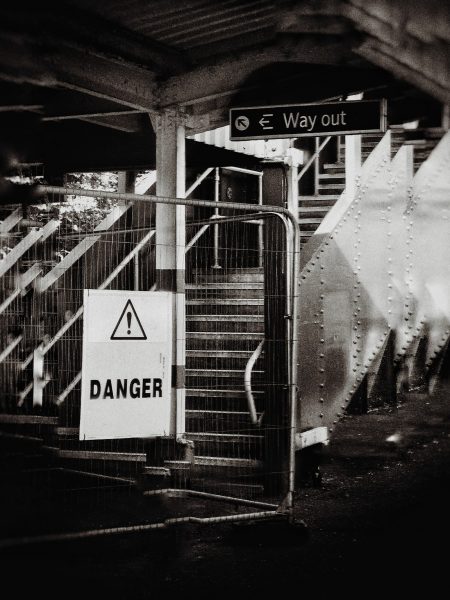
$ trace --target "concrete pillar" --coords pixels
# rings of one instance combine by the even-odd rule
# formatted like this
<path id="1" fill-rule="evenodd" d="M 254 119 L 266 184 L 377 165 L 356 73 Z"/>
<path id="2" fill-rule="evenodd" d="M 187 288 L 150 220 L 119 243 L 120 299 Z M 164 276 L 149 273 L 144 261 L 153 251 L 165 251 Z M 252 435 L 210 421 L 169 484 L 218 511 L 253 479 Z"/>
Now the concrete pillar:
<path id="1" fill-rule="evenodd" d="M 172 412 L 171 433 L 177 436 L 185 432 L 185 206 L 157 204 L 156 209 L 156 269 L 157 289 L 173 292 L 173 338 L 172 367 Z M 185 198 L 185 130 L 183 116 L 171 110 L 162 113 L 153 120 L 156 134 L 156 167 L 157 171 L 156 192 L 157 196 Z"/>

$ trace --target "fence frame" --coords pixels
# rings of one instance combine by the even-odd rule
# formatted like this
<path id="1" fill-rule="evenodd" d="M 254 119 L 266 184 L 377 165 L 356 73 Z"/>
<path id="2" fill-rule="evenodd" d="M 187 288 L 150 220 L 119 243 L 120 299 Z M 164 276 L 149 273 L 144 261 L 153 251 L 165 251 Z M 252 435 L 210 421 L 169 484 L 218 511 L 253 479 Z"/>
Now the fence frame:
<path id="1" fill-rule="evenodd" d="M 242 211 L 242 214 L 214 219 L 210 224 L 218 226 L 222 222 L 236 222 L 254 219 L 262 220 L 268 217 L 274 217 L 282 222 L 285 234 L 287 270 L 286 275 L 286 340 L 288 355 L 288 377 L 287 386 L 289 390 L 288 463 L 288 477 L 286 494 L 278 506 L 255 501 L 253 506 L 267 509 L 257 513 L 252 513 L 251 519 L 265 519 L 269 516 L 281 515 L 293 518 L 293 501 L 295 486 L 296 460 L 296 435 L 299 392 L 297 377 L 298 347 L 297 323 L 299 312 L 300 240 L 300 230 L 296 216 L 285 207 L 262 205 L 256 205 L 234 202 L 221 202 L 221 208 Z M 66 196 L 71 195 L 112 199 L 124 203 L 140 202 L 155 205 L 159 204 L 176 205 L 217 209 L 217 202 L 213 200 L 204 200 L 184 198 L 175 198 L 152 195 L 146 195 L 54 186 L 40 186 L 39 191 L 43 194 Z M 230 517 L 214 517 L 196 520 L 196 522 L 220 522 L 224 520 L 242 520 L 250 515 L 237 514 Z M 202 497 L 231 502 L 238 504 L 240 499 L 215 494 L 201 493 Z M 198 495 L 195 490 L 163 490 L 170 494 Z M 250 506 L 253 502 L 243 499 L 242 505 Z M 85 537 L 89 537 L 93 533 L 85 532 Z M 104 530 L 104 535 L 110 534 L 111 531 Z M 188 518 L 182 522 L 193 520 Z"/>

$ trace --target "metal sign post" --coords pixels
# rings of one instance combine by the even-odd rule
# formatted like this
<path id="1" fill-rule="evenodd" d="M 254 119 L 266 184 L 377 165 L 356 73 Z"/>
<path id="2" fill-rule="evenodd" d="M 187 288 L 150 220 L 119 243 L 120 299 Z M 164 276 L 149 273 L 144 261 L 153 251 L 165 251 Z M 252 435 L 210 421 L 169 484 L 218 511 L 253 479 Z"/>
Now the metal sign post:
<path id="1" fill-rule="evenodd" d="M 253 139 L 288 138 L 350 134 L 355 134 L 386 131 L 386 100 L 371 100 L 367 101 L 353 101 L 332 103 L 247 107 L 230 109 L 230 141 L 243 141 Z"/>

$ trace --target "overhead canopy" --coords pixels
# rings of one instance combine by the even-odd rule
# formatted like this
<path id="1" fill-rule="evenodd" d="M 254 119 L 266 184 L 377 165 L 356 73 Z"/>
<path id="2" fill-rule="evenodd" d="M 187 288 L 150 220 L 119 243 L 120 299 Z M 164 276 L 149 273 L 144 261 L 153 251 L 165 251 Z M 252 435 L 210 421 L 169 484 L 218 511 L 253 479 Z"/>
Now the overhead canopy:
<path id="1" fill-rule="evenodd" d="M 58 169 L 154 167 L 154 137 L 149 116 L 166 108 L 185 112 L 188 135 L 226 125 L 230 106 L 319 101 L 364 91 L 366 96 L 389 98 L 389 120 L 394 123 L 414 119 L 436 119 L 442 103 L 449 103 L 450 93 L 450 11 L 449 4 L 434 0 L 424 3 L 418 0 L 323 0 L 317 1 L 213 0 L 63 0 L 57 3 L 45 1 L 3 5 L 0 11 L 2 26 L 0 34 L 0 106 L 3 135 L 18 140 L 15 113 L 27 126 L 21 137 L 26 138 L 26 160 L 40 160 Z M 232 158 L 223 150 L 211 151 L 192 141 L 188 150 L 188 162 L 224 164 Z M 248 163 L 249 157 L 238 157 L 240 164 Z"/>

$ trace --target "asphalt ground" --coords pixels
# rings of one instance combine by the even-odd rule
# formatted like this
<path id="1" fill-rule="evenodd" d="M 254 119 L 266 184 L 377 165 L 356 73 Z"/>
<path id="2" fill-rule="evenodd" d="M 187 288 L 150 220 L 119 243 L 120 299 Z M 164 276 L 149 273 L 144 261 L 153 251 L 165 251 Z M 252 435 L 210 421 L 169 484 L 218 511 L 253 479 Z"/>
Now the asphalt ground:
<path id="1" fill-rule="evenodd" d="M 13 598 L 151 598 L 163 595 L 187 594 L 204 597 L 279 595 L 329 599 L 331 594 L 362 598 L 367 596 L 436 598 L 444 594 L 449 580 L 450 434 L 450 386 L 447 382 L 440 385 L 433 395 L 411 393 L 403 397 L 398 407 L 377 409 L 366 415 L 347 416 L 336 428 L 332 442 L 323 454 L 322 487 L 305 486 L 296 494 L 295 523 L 277 522 L 198 526 L 186 525 L 157 532 L 4 549 L 0 553 L 1 585 Z M 46 501 L 45 496 L 38 500 L 24 489 L 7 481 L 2 494 L 3 528 L 8 525 L 5 509 L 13 516 L 12 503 L 18 507 L 25 531 L 38 533 Z M 113 516 L 104 514 L 104 524 L 130 522 L 130 515 L 140 520 L 150 509 L 126 493 L 121 510 Z M 157 500 L 151 507 L 152 517 L 178 514 L 177 501 Z M 205 510 L 205 502 L 193 501 L 187 508 L 195 513 Z M 77 519 L 76 511 L 70 508 L 67 518 Z"/>

